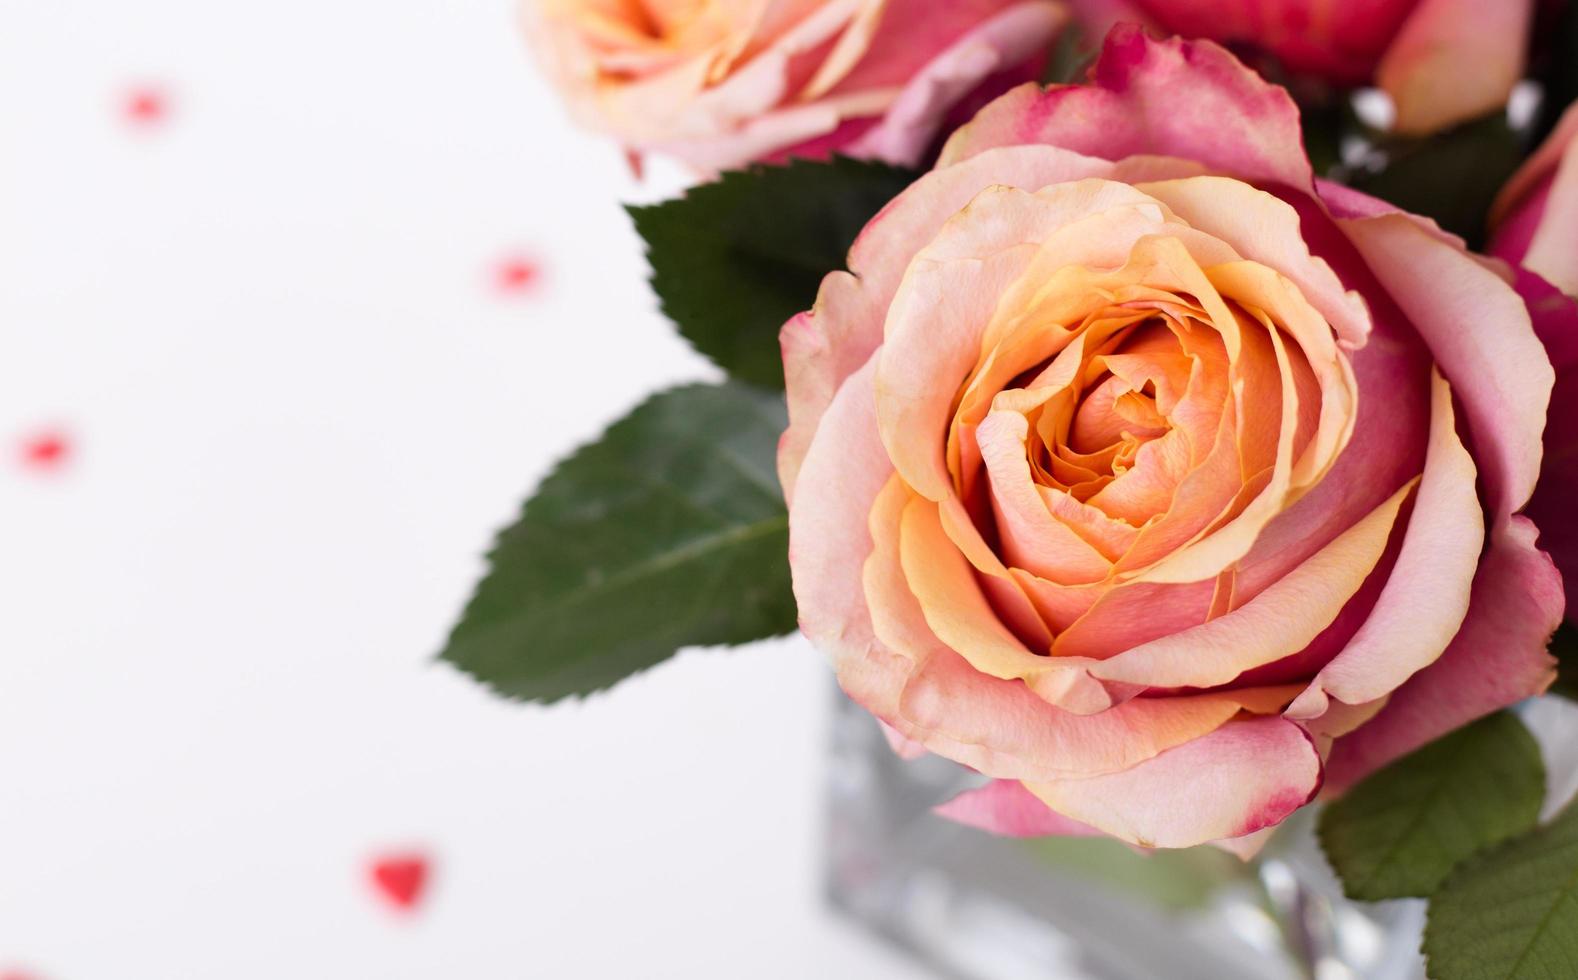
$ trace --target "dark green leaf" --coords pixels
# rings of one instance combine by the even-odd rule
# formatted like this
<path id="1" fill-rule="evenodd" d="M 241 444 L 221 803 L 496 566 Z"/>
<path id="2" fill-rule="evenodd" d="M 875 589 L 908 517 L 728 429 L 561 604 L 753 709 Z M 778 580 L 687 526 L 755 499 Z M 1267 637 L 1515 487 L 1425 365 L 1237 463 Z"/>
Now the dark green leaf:
<path id="1" fill-rule="evenodd" d="M 1049 53 L 1041 74 L 1040 80 L 1043 85 L 1066 84 L 1077 84 L 1084 81 L 1100 50 L 1099 41 L 1094 44 L 1078 22 L 1071 22 L 1058 36 Z"/>
<path id="2" fill-rule="evenodd" d="M 1558 694 L 1573 700 L 1578 700 L 1578 629 L 1565 619 L 1557 628 L 1550 642 L 1549 651 L 1557 660 L 1558 677 L 1549 691 L 1554 694 Z"/>
<path id="3" fill-rule="evenodd" d="M 844 268 L 847 251 L 866 222 L 915 179 L 915 173 L 881 164 L 836 158 L 828 162 L 793 161 L 788 166 L 754 166 L 689 190 L 684 197 L 650 206 L 629 207 L 638 232 L 647 243 L 653 284 L 665 312 L 693 345 L 736 379 L 767 387 L 783 387 L 778 331 L 789 318 L 811 307 L 824 274 Z"/>
<path id="4" fill-rule="evenodd" d="M 1342 139 L 1354 129 L 1351 111 L 1344 100 L 1330 99 L 1318 104 L 1304 104 L 1300 106 L 1301 129 L 1306 153 L 1317 176 L 1324 176 L 1332 173 L 1340 166 Z"/>
<path id="5" fill-rule="evenodd" d="M 1578 97 L 1578 4 L 1564 3 L 1554 12 L 1548 9 L 1540 10 L 1540 18 L 1552 17 L 1552 22 L 1537 34 L 1535 47 L 1539 54 L 1536 65 L 1536 78 L 1544 91 L 1533 135 L 1536 145 L 1548 135 L 1564 112 Z"/>
<path id="6" fill-rule="evenodd" d="M 528 502 L 519 521 L 502 532 L 490 556 L 491 566 L 441 656 L 506 696 L 545 702 L 604 688 L 691 645 L 735 644 L 793 631 L 796 617 L 787 564 L 787 516 L 775 475 L 774 448 L 785 421 L 782 397 L 733 383 L 680 387 L 652 397 L 555 468 Z"/>
<path id="7" fill-rule="evenodd" d="M 1422 748 L 1365 779 L 1322 813 L 1318 827 L 1319 839 L 1349 898 L 1372 900 L 1429 895 L 1462 859 L 1535 824 L 1544 792 L 1544 771 L 1537 743 L 1516 717 L 1501 711 Z"/>
<path id="8" fill-rule="evenodd" d="M 1522 141 L 1507 123 L 1504 112 L 1497 113 L 1421 140 L 1389 136 L 1377 144 L 1386 161 L 1378 172 L 1356 173 L 1349 181 L 1355 188 L 1383 199 L 1407 211 L 1432 217 L 1444 228 L 1465 238 L 1472 248 L 1483 243 L 1485 218 L 1491 201 L 1522 160 Z"/>
<path id="9" fill-rule="evenodd" d="M 1549 824 L 1474 857 L 1459 866 L 1431 899 L 1423 945 L 1429 976 L 1435 980 L 1564 980 L 1578 976 L 1578 806 L 1570 805 Z"/>

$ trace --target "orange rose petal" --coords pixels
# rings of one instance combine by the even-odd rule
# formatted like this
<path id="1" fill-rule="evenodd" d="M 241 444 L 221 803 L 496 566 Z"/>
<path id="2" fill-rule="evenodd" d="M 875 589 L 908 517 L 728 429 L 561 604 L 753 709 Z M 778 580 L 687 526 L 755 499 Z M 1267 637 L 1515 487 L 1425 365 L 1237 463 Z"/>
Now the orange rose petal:
<path id="1" fill-rule="evenodd" d="M 985 595 L 1013 633 L 1036 650 L 1048 649 L 1052 641 L 1052 634 L 1046 622 L 1014 576 L 990 548 L 959 499 L 951 496 L 938 505 L 938 514 L 944 532 L 976 572 L 976 579 Z"/>
<path id="2" fill-rule="evenodd" d="M 1095 663 L 1089 670 L 1100 679 L 1165 687 L 1212 687 L 1230 682 L 1245 671 L 1299 652 L 1332 622 L 1381 557 L 1402 504 L 1415 487 L 1412 482 L 1287 575 L 1229 613 L 1199 625 L 1161 637 Z M 1105 620 L 1094 612 L 1053 642 L 1055 656 L 1077 647 L 1081 634 L 1101 635 Z"/>
<path id="3" fill-rule="evenodd" d="M 1009 411 L 995 411 L 977 428 L 977 438 L 991 479 L 993 512 L 996 517 L 1005 563 L 1063 582 L 1074 584 L 1102 579 L 1111 571 L 1110 561 L 1049 511 L 1032 483 L 1025 442 L 1030 427 L 1023 415 Z"/>
<path id="4" fill-rule="evenodd" d="M 1046 659 L 1028 650 L 1002 623 L 1000 615 L 990 606 L 968 562 L 943 530 L 936 503 L 917 496 L 907 502 L 900 524 L 900 557 L 904 574 L 933 632 L 980 671 L 996 678 L 1017 678 L 1033 675 L 1045 667 Z"/>
<path id="5" fill-rule="evenodd" d="M 889 479 L 870 509 L 868 525 L 873 547 L 862 568 L 862 588 L 875 635 L 887 648 L 912 660 L 919 660 L 934 641 L 934 635 L 926 624 L 921 610 L 910 589 L 900 562 L 900 530 L 903 511 L 915 496 L 895 473 Z"/>
<path id="6" fill-rule="evenodd" d="M 1013 378 L 1054 356 L 1076 337 L 1053 324 L 1043 330 L 1026 332 L 991 348 L 965 388 L 950 422 L 946 449 L 949 469 L 963 494 L 969 495 L 983 461 L 974 435 L 975 429 L 990 410 L 993 401 Z"/>
<path id="7" fill-rule="evenodd" d="M 940 228 L 986 186 L 996 183 L 1032 188 L 1111 173 L 1122 166 L 1050 146 L 1024 146 L 986 153 L 955 166 L 925 173 L 869 221 L 849 250 L 848 272 L 833 272 L 823 279 L 812 318 L 796 317 L 786 324 L 780 338 L 785 358 L 790 425 L 780 444 L 779 469 L 786 488 L 792 493 L 800 464 L 819 421 L 840 385 L 864 363 L 881 343 L 886 311 L 914 252 L 914 242 L 931 240 Z"/>
<path id="8" fill-rule="evenodd" d="M 1131 573 L 1159 561 L 1194 539 L 1226 513 L 1241 491 L 1241 469 L 1237 439 L 1237 420 L 1231 412 L 1221 417 L 1219 431 L 1209 455 L 1180 481 L 1165 513 L 1156 521 L 1140 531 L 1131 549 L 1120 558 L 1116 566 L 1121 573 Z"/>
<path id="9" fill-rule="evenodd" d="M 1294 340 L 1297 349 L 1312 370 L 1320 387 L 1319 425 L 1308 451 L 1296 462 L 1290 483 L 1296 488 L 1307 487 L 1321 478 L 1351 438 L 1357 389 L 1350 364 L 1333 341 L 1332 328 L 1285 277 L 1262 265 L 1246 262 L 1213 267 L 1206 274 L 1226 294 L 1263 313 Z M 1279 358 L 1285 387 L 1291 391 L 1293 408 L 1297 422 L 1299 390 L 1289 358 Z M 1297 428 L 1285 435 L 1292 445 Z"/>
<path id="10" fill-rule="evenodd" d="M 1276 464 L 1278 447 L 1282 433 L 1281 417 L 1287 401 L 1283 397 L 1283 385 L 1286 380 L 1271 338 L 1276 325 L 1241 314 L 1240 321 L 1243 341 L 1239 357 L 1231 364 L 1230 374 L 1234 381 L 1233 406 L 1241 471 L 1240 480 Z"/>
<path id="11" fill-rule="evenodd" d="M 1241 181 L 1214 175 L 1139 184 L 1139 188 L 1164 203 L 1187 223 L 1231 244 L 1245 258 L 1273 269 L 1290 279 L 1331 325 L 1340 339 L 1350 347 L 1362 346 L 1371 331 L 1368 307 L 1357 292 L 1346 290 L 1327 262 L 1311 254 L 1297 212 L 1280 198 Z"/>
<path id="12" fill-rule="evenodd" d="M 1155 516 L 1166 512 L 1174 497 L 1176 488 L 1191 467 L 1191 445 L 1185 434 L 1178 430 L 1173 430 L 1140 446 L 1129 469 L 1116 475 L 1110 483 L 1088 499 L 1089 504 L 1112 516 L 1138 526 Z"/>
<path id="13" fill-rule="evenodd" d="M 1266 487 L 1236 516 L 1208 534 L 1162 559 L 1139 575 L 1141 580 L 1168 583 L 1191 582 L 1213 577 L 1246 554 L 1253 545 L 1262 528 L 1283 509 L 1292 469 L 1292 437 L 1297 427 L 1296 393 L 1291 386 L 1283 386 L 1281 394 L 1282 407 L 1275 465 Z M 1280 367 L 1286 374 L 1288 361 L 1285 346 L 1278 331 L 1269 331 L 1269 335 Z M 1242 393 L 1235 394 L 1242 404 Z M 1230 342 L 1230 357 L 1234 351 Z"/>
<path id="14" fill-rule="evenodd" d="M 1109 582 L 1081 585 L 1070 585 L 1052 582 L 1037 576 L 1023 569 L 1009 569 L 1008 572 L 1044 621 L 1055 634 L 1060 633 L 1085 614 L 1099 601 L 1113 592 Z M 1054 641 L 1049 638 L 1048 649 Z"/>
<path id="15" fill-rule="evenodd" d="M 995 310 L 1014 308 L 1006 298 L 1042 264 L 1053 261 L 1055 269 L 1071 264 L 1062 254 L 1083 258 L 1112 249 L 1133 236 L 1127 226 L 1105 221 L 1089 229 L 1087 216 L 1128 205 L 1127 215 L 1153 226 L 1164 218 L 1158 207 L 1126 185 L 1092 179 L 1056 185 L 1034 195 L 1001 185 L 982 192 L 913 259 L 890 307 L 885 328 L 887 347 L 878 370 L 878 416 L 884 442 L 896 468 L 921 495 L 940 501 L 947 493 L 950 480 L 943 449 L 952 411 L 952 393 L 967 381 L 978 363 Z M 1101 236 L 1092 241 L 1091 229 Z"/>
<path id="16" fill-rule="evenodd" d="M 840 663 L 840 679 L 853 696 L 863 695 L 884 710 L 878 712 L 900 735 L 989 774 L 1010 778 L 1044 778 L 1050 775 L 1111 771 L 1126 767 L 1210 731 L 1243 709 L 1267 714 L 1278 710 L 1298 691 L 1293 687 L 1133 701 L 1116 706 L 1087 680 L 1064 690 L 1070 701 L 1100 714 L 1084 715 L 1058 709 L 1017 680 L 992 678 L 976 669 L 932 632 L 915 595 L 910 592 L 897 548 L 908 506 L 932 507 L 894 479 L 885 486 L 872 507 L 871 528 L 874 546 L 863 572 L 864 593 L 882 646 Z M 903 692 L 896 702 L 887 699 L 900 686 Z M 902 657 L 883 653 L 882 648 L 902 652 Z"/>
<path id="17" fill-rule="evenodd" d="M 1115 560 L 1134 546 L 1140 532 L 1128 523 L 1115 519 L 1086 503 L 1080 501 L 1066 491 L 1050 487 L 1039 486 L 1035 488 L 1048 512 L 1061 521 L 1109 560 Z"/>

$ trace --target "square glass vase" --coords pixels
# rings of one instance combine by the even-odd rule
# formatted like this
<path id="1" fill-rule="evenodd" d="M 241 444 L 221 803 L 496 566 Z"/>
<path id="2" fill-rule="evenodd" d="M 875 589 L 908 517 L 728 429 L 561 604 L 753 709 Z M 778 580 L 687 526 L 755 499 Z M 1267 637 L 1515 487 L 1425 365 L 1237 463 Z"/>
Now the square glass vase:
<path id="1" fill-rule="evenodd" d="M 1141 854 L 1116 841 L 1081 838 L 1008 839 L 956 824 L 932 814 L 932 807 L 984 779 L 963 767 L 931 755 L 907 762 L 894 754 L 873 717 L 835 691 L 830 768 L 827 882 L 830 900 L 840 912 L 913 955 L 939 977 L 982 980 L 1425 980 L 1419 948 L 1426 908 L 1422 899 L 1363 904 L 1345 899 L 1314 838 L 1312 818 L 1302 812 L 1283 826 L 1257 858 L 1246 863 L 1214 847 Z"/>

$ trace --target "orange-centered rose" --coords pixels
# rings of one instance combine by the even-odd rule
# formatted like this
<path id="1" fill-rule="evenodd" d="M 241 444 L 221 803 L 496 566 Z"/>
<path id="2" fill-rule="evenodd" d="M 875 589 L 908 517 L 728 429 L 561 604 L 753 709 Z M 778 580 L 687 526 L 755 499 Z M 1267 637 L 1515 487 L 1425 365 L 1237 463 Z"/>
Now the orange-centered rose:
<path id="1" fill-rule="evenodd" d="M 782 331 L 791 416 L 779 459 L 791 506 L 791 562 L 804 632 L 833 659 L 844 690 L 888 724 L 899 743 L 945 755 L 998 780 L 944 808 L 959 819 L 1017 834 L 1096 830 L 1148 847 L 1245 838 L 1280 821 L 1327 785 L 1338 788 L 1393 757 L 1550 683 L 1546 641 L 1563 611 L 1562 585 L 1520 509 L 1537 477 L 1552 370 L 1505 268 L 1476 258 L 1431 224 L 1339 188 L 1315 188 L 1291 102 L 1210 42 L 1155 42 L 1120 26 L 1109 38 L 1092 86 L 1014 89 L 951 138 L 938 165 L 875 217 L 807 312 Z"/>
<path id="2" fill-rule="evenodd" d="M 706 172 L 789 154 L 812 156 L 833 152 L 906 164 L 916 162 L 932 141 L 947 111 L 985 86 L 1000 91 L 1033 75 L 1067 13 L 1056 0 L 669 0 L 525 0 L 526 30 L 544 66 L 583 124 L 617 137 L 633 151 L 654 151 L 679 158 Z"/>

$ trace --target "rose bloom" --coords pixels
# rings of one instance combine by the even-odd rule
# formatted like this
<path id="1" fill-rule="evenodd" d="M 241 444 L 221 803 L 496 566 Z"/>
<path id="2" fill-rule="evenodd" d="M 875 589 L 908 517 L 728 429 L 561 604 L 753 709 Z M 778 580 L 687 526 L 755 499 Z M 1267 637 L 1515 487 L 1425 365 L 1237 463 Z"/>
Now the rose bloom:
<path id="1" fill-rule="evenodd" d="M 1215 840 L 1243 852 L 1324 787 L 1336 792 L 1381 765 L 1475 718 L 1545 689 L 1554 675 L 1546 644 L 1564 609 L 1562 582 L 1521 508 L 1535 484 L 1553 372 L 1506 266 L 1477 258 L 1433 224 L 1312 176 L 1291 100 L 1210 42 L 1152 39 L 1121 25 L 1110 34 L 1089 86 L 1019 87 L 991 104 L 949 140 L 938 164 L 874 217 L 808 311 L 782 329 L 790 415 L 778 462 L 790 503 L 790 559 L 803 632 L 831 658 L 844 691 L 882 720 L 903 752 L 933 751 L 994 778 L 941 808 L 949 817 L 1010 834 L 1104 833 L 1141 846 L 1182 847 Z"/>
<path id="2" fill-rule="evenodd" d="M 1099 22 L 1125 17 L 1143 20 L 1169 32 L 1262 50 L 1274 55 L 1291 71 L 1318 76 L 1341 85 L 1362 85 L 1373 81 L 1391 95 L 1396 109 L 1395 128 L 1404 133 L 1428 133 L 1502 108 L 1523 71 L 1535 0 L 1143 0 L 1076 0 L 1089 19 Z"/>
<path id="3" fill-rule="evenodd" d="M 1546 314 L 1536 321 L 1557 373 L 1550 420 L 1545 435 L 1545 455 L 1539 485 L 1525 512 L 1543 529 L 1541 542 L 1561 567 L 1570 593 L 1578 588 L 1578 519 L 1572 504 L 1574 488 L 1578 488 L 1578 308 L 1568 297 L 1578 296 L 1578 107 L 1569 107 L 1550 137 L 1522 166 L 1498 197 L 1492 211 L 1492 253 L 1521 268 L 1521 287 Z"/>
<path id="4" fill-rule="evenodd" d="M 646 0 L 526 0 L 526 31 L 543 65 L 583 125 L 615 136 L 634 152 L 654 151 L 681 159 L 701 171 L 719 171 L 752 161 L 789 155 L 824 156 L 832 151 L 902 164 L 915 164 L 931 143 L 949 110 L 986 87 L 993 95 L 1034 76 L 1067 13 L 1055 0 Z"/>

